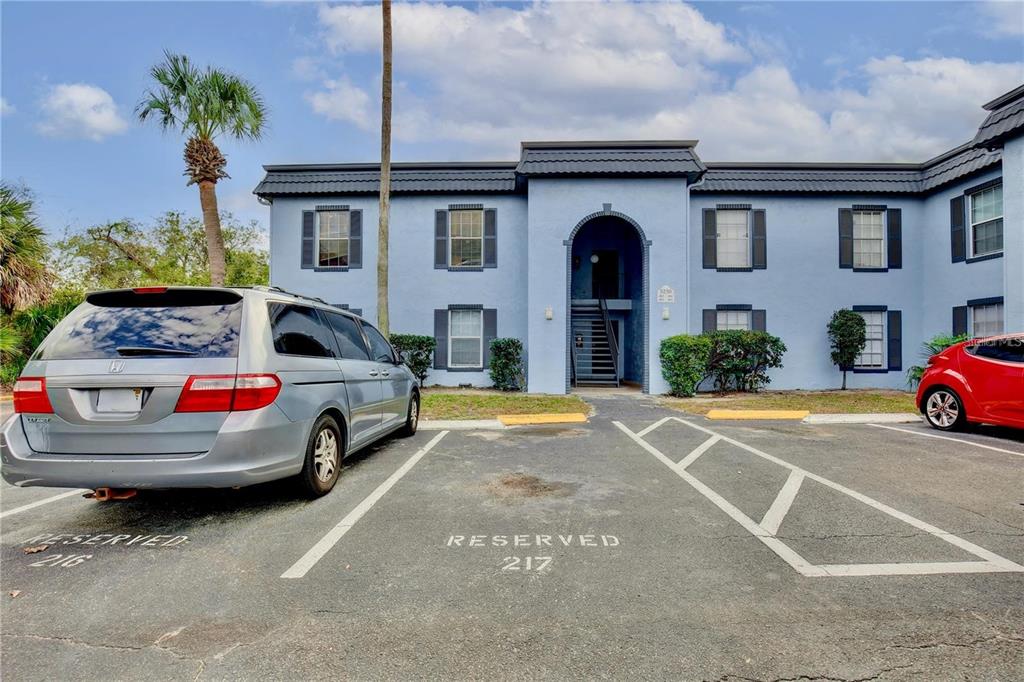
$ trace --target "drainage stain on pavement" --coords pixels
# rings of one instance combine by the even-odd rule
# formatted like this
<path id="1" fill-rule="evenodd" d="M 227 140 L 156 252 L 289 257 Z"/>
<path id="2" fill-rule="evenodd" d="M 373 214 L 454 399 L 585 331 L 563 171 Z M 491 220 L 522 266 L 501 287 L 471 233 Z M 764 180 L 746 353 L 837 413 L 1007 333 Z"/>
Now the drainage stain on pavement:
<path id="1" fill-rule="evenodd" d="M 520 472 L 504 474 L 487 484 L 484 489 L 491 495 L 503 499 L 554 497 L 570 496 L 576 487 L 562 482 L 546 481 L 537 476 Z"/>

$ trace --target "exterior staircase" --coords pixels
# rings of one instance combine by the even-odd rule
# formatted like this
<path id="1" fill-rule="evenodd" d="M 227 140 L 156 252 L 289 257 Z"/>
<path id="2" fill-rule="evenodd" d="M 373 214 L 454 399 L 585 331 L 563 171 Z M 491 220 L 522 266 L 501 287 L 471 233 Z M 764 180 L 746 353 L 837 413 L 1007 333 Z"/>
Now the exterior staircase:
<path id="1" fill-rule="evenodd" d="M 573 303 L 571 307 L 571 334 L 573 369 L 574 386 L 619 386 L 618 357 L 618 345 L 608 315 L 604 300 L 600 299 L 597 303 Z"/>

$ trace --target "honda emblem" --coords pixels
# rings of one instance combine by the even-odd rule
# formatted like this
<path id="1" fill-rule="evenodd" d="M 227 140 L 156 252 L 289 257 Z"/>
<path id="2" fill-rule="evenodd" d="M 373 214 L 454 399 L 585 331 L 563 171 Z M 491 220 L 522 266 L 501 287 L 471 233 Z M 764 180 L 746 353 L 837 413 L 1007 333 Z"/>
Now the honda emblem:
<path id="1" fill-rule="evenodd" d="M 108 372 L 111 373 L 119 373 L 123 372 L 125 365 L 125 360 L 113 360 L 110 365 Z"/>

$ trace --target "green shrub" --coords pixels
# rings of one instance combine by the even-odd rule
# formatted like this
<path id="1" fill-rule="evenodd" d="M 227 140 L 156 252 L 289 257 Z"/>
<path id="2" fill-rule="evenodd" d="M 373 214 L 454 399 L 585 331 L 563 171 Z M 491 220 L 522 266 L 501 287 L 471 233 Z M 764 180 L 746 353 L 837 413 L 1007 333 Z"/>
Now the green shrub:
<path id="1" fill-rule="evenodd" d="M 940 334 L 923 343 L 921 347 L 921 357 L 927 359 L 939 353 L 953 345 L 969 339 L 969 335 L 956 335 Z M 907 372 L 907 380 L 910 387 L 916 387 L 923 375 L 926 367 L 914 365 L 910 367 Z"/>
<path id="2" fill-rule="evenodd" d="M 389 338 L 393 346 L 422 385 L 432 364 L 432 355 L 436 348 L 436 341 L 432 336 L 392 333 Z"/>
<path id="3" fill-rule="evenodd" d="M 711 339 L 707 336 L 677 335 L 662 339 L 659 352 L 661 363 L 662 375 L 669 385 L 671 395 L 682 397 L 692 396 L 700 382 L 706 377 L 711 347 Z"/>
<path id="4" fill-rule="evenodd" d="M 28 359 L 57 323 L 81 303 L 84 297 L 81 291 L 70 289 L 56 291 L 45 303 L 37 304 L 3 317 L 0 321 L 0 378 L 0 385 L 11 386 L 21 372 Z"/>
<path id="5" fill-rule="evenodd" d="M 740 330 L 711 331 L 704 335 L 710 340 L 710 350 L 706 376 L 713 379 L 716 390 L 721 391 L 732 389 L 743 391 L 756 391 L 771 382 L 767 370 L 782 367 L 782 358 L 787 349 L 781 339 L 765 332 Z"/>
<path id="6" fill-rule="evenodd" d="M 495 338 L 490 343 L 490 350 L 489 371 L 491 379 L 495 387 L 503 391 L 522 391 L 525 383 L 525 374 L 523 364 L 523 343 L 517 338 Z"/>

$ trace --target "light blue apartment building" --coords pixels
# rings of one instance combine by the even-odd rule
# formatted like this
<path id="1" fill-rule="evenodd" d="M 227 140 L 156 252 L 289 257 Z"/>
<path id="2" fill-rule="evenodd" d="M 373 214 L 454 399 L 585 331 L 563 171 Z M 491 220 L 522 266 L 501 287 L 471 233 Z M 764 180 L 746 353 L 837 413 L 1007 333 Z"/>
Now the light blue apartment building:
<path id="1" fill-rule="evenodd" d="M 940 333 L 990 334 L 1024 330 L 1024 89 L 1023 85 L 985 105 L 976 138 L 924 163 L 716 163 L 699 159 L 696 141 L 522 142 L 520 160 L 506 163 L 394 163 L 390 228 L 390 310 L 392 331 L 433 335 L 439 344 L 427 384 L 488 386 L 488 340 L 515 336 L 525 343 L 529 392 L 564 393 L 578 385 L 628 383 L 654 394 L 667 391 L 658 358 L 659 342 L 667 336 L 717 329 L 760 329 L 781 337 L 788 347 L 783 368 L 772 372 L 772 388 L 836 388 L 841 375 L 830 363 L 826 324 L 835 309 L 852 307 L 866 318 L 869 341 L 849 382 L 852 387 L 906 388 L 905 369 L 916 362 L 922 341 Z M 375 317 L 379 166 L 375 164 L 270 165 L 255 192 L 271 209 L 271 284 L 356 310 L 372 321 Z"/>

